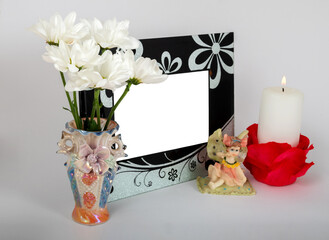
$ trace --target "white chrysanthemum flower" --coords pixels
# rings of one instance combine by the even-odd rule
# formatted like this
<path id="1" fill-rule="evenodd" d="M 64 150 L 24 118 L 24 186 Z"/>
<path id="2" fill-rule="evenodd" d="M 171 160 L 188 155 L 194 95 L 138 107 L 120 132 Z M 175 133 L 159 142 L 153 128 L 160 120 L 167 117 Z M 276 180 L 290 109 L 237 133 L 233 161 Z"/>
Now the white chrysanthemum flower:
<path id="1" fill-rule="evenodd" d="M 71 74 L 71 76 L 65 87 L 66 91 L 77 91 L 93 89 L 93 88 L 108 89 L 113 91 L 120 87 L 124 86 L 130 75 L 130 71 L 125 61 L 123 61 L 122 53 L 112 54 L 109 50 L 103 54 L 105 57 L 104 63 L 99 66 L 95 66 L 93 70 L 89 69 L 83 70 L 76 73 Z"/>
<path id="2" fill-rule="evenodd" d="M 107 51 L 107 56 L 106 60 L 101 66 L 96 68 L 99 72 L 103 78 L 107 80 L 105 85 L 101 88 L 105 89 L 114 90 L 125 85 L 131 73 L 131 70 L 130 70 L 128 65 L 127 64 L 124 60 L 123 54 L 120 52 L 113 54 L 109 51 Z"/>
<path id="3" fill-rule="evenodd" d="M 51 45 L 57 45 L 61 40 L 68 44 L 71 44 L 78 40 L 83 38 L 88 34 L 89 30 L 85 23 L 81 22 L 82 23 L 75 24 L 76 16 L 76 12 L 72 12 L 63 20 L 61 16 L 57 14 L 51 17 L 49 21 L 41 20 L 38 23 L 31 27 L 31 31 L 32 31 L 41 37 L 46 40 L 47 43 Z"/>
<path id="4" fill-rule="evenodd" d="M 130 49 L 134 49 L 138 48 L 139 44 L 138 40 L 130 36 L 128 31 L 129 25 L 129 21 L 123 21 L 119 22 L 115 19 L 111 20 L 107 20 L 104 24 L 99 20 L 95 18 L 93 22 L 89 23 L 88 21 L 85 21 L 86 25 L 88 25 L 90 29 L 90 33 L 92 38 L 94 38 L 97 43 L 103 48 L 107 48 L 109 49 L 117 47 L 125 50 Z"/>
<path id="5" fill-rule="evenodd" d="M 43 55 L 43 59 L 48 62 L 53 63 L 56 69 L 65 73 L 68 69 L 71 72 L 76 72 L 82 69 L 88 68 L 92 68 L 97 65 L 102 64 L 105 60 L 105 56 L 99 56 L 100 47 L 94 40 L 90 39 L 85 41 L 81 44 L 77 42 L 70 46 L 66 44 L 62 41 L 59 42 L 59 47 L 50 45 L 46 46 L 47 52 Z"/>
<path id="6" fill-rule="evenodd" d="M 65 72 L 69 69 L 72 72 L 77 72 L 79 69 L 75 65 L 71 63 L 70 53 L 70 49 L 69 46 L 62 41 L 59 41 L 59 46 L 47 45 L 46 48 L 47 52 L 42 56 L 45 61 L 54 64 L 54 66 L 58 71 Z"/>
<path id="7" fill-rule="evenodd" d="M 134 84 L 147 83 L 158 83 L 163 81 L 167 79 L 167 75 L 163 74 L 162 70 L 160 69 L 158 64 L 156 60 L 148 58 L 141 57 L 139 58 L 135 61 L 134 59 L 134 55 L 132 51 L 128 51 L 125 53 L 125 57 L 128 65 L 131 70 L 132 68 L 132 74 L 130 75 L 130 79 L 132 79 Z"/>
<path id="8" fill-rule="evenodd" d="M 77 91 L 90 90 L 98 85 L 104 85 L 106 80 L 102 78 L 102 77 L 99 73 L 99 72 L 89 69 L 85 69 L 76 73 L 71 73 L 70 76 L 69 81 L 66 83 L 65 88 L 66 91 Z"/>
<path id="9" fill-rule="evenodd" d="M 90 39 L 82 42 L 82 44 L 76 43 L 72 45 L 71 53 L 70 55 L 72 63 L 76 65 L 79 68 L 91 68 L 98 65 L 102 64 L 105 60 L 105 56 L 100 56 L 99 54 L 100 50 L 100 46 L 92 39 Z"/>

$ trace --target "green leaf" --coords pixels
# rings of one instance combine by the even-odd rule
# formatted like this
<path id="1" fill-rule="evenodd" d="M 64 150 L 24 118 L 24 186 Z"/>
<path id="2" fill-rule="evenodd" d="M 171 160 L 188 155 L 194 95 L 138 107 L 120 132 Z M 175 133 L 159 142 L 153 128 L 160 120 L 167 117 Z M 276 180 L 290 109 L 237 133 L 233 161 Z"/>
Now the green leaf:
<path id="1" fill-rule="evenodd" d="M 65 107 L 62 108 L 65 110 L 71 112 L 71 110 Z"/>

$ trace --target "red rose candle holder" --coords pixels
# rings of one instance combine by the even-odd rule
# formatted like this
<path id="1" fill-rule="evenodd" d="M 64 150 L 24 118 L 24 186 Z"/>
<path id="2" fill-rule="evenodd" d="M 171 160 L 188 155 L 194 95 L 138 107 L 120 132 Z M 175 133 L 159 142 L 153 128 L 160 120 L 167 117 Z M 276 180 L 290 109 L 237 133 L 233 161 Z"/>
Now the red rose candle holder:
<path id="1" fill-rule="evenodd" d="M 306 136 L 300 135 L 299 143 L 296 147 L 292 147 L 290 144 L 286 143 L 269 142 L 267 143 L 259 144 L 257 136 L 258 124 L 254 124 L 246 128 L 249 130 L 248 149 L 248 153 L 244 163 L 245 166 L 257 180 L 263 183 L 274 186 L 282 186 L 289 185 L 295 182 L 297 178 L 303 176 L 314 163 L 305 163 L 307 153 L 314 148 L 310 143 L 309 139 Z"/>

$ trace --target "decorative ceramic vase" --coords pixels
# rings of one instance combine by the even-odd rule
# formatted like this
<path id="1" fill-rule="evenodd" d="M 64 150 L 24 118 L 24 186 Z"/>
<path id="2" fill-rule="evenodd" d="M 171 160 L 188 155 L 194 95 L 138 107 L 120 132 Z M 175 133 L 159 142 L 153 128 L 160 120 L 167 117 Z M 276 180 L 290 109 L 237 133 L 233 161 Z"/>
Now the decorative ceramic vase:
<path id="1" fill-rule="evenodd" d="M 107 207 L 107 202 L 111 189 L 117 166 L 116 162 L 117 158 L 125 156 L 124 151 L 126 146 L 122 143 L 120 135 L 114 136 L 120 126 L 116 122 L 111 121 L 106 131 L 92 132 L 76 129 L 75 121 L 66 123 L 66 131 L 62 131 L 62 137 L 58 145 L 60 149 L 57 153 L 64 153 L 69 157 L 65 164 L 73 193 L 75 202 L 75 207 L 72 214 L 73 220 L 81 224 L 94 225 L 103 223 L 109 219 L 109 213 Z M 100 119 L 103 126 L 107 119 Z"/>

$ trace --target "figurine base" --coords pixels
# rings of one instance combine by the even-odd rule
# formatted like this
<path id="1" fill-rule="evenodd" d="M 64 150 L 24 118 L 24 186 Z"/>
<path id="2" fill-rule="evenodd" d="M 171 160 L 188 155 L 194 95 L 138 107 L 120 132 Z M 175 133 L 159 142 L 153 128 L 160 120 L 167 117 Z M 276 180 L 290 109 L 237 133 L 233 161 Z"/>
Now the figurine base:
<path id="1" fill-rule="evenodd" d="M 209 182 L 209 178 L 207 177 L 199 177 L 201 176 L 197 177 L 197 184 L 198 188 L 201 193 L 205 193 L 219 195 L 237 195 L 248 196 L 255 195 L 256 193 L 255 189 L 251 186 L 250 182 L 247 180 L 243 186 L 243 187 L 236 186 L 232 187 L 228 186 L 225 184 L 222 185 L 213 190 L 209 188 L 208 184 Z"/>

